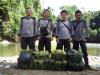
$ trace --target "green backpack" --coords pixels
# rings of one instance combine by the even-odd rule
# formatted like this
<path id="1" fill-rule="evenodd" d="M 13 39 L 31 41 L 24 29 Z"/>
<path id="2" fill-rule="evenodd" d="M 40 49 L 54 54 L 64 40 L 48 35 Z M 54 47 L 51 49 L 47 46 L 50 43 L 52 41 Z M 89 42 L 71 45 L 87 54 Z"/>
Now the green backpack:
<path id="1" fill-rule="evenodd" d="M 82 55 L 79 51 L 72 49 L 71 50 L 67 52 L 67 67 L 69 70 L 78 71 L 82 71 L 84 68 L 84 64 L 82 59 Z"/>

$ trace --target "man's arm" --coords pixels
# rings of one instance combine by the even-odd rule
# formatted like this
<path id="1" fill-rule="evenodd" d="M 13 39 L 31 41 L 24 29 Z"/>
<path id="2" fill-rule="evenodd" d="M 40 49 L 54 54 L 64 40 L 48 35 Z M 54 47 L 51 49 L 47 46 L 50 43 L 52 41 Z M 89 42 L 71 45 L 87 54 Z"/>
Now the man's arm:
<path id="1" fill-rule="evenodd" d="M 39 36 L 40 34 L 39 28 L 40 26 L 40 18 L 36 23 L 36 30 L 37 28 L 36 32 L 36 36 Z"/>
<path id="2" fill-rule="evenodd" d="M 18 37 L 20 41 L 21 40 L 21 36 L 23 24 L 22 23 L 23 16 L 20 21 L 18 33 Z"/>
<path id="3" fill-rule="evenodd" d="M 52 29 L 50 29 L 52 34 L 54 34 L 54 30 L 55 26 L 53 22 L 50 22 L 51 28 Z"/>
<path id="4" fill-rule="evenodd" d="M 34 33 L 33 31 L 35 37 L 37 34 L 37 28 L 36 19 L 34 17 Z"/>
<path id="5" fill-rule="evenodd" d="M 86 31 L 85 35 L 86 34 L 85 38 L 89 38 L 89 27 L 85 21 L 85 23 L 84 26 Z"/>
<path id="6" fill-rule="evenodd" d="M 59 23 L 57 23 L 56 26 L 56 38 L 58 38 L 59 30 Z"/>
<path id="7" fill-rule="evenodd" d="M 19 25 L 18 36 L 21 36 L 22 28 L 22 24 L 23 26 L 22 22 L 22 18 Z"/>
<path id="8" fill-rule="evenodd" d="M 74 23 L 70 22 L 71 34 L 70 32 L 72 39 L 74 35 L 74 31 L 73 24 Z"/>

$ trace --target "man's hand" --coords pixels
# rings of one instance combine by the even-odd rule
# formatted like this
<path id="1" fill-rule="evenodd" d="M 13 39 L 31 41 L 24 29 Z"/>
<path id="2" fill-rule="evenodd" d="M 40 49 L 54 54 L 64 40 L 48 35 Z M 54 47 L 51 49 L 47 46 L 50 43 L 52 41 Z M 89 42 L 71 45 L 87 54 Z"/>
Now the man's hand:
<path id="1" fill-rule="evenodd" d="M 83 38 L 82 41 L 86 42 L 88 40 L 85 38 Z"/>
<path id="2" fill-rule="evenodd" d="M 40 40 L 40 36 L 39 37 L 38 35 L 37 40 Z"/>
<path id="3" fill-rule="evenodd" d="M 37 37 L 33 37 L 33 41 L 36 41 L 37 39 Z"/>
<path id="4" fill-rule="evenodd" d="M 56 38 L 56 42 L 59 42 L 59 38 Z"/>
<path id="5" fill-rule="evenodd" d="M 89 38 L 87 37 L 84 39 L 89 40 Z"/>
<path id="6" fill-rule="evenodd" d="M 73 42 L 72 38 L 70 38 L 69 41 L 72 42 Z"/>
<path id="7" fill-rule="evenodd" d="M 18 36 L 19 41 L 21 41 L 21 36 Z"/>
<path id="8" fill-rule="evenodd" d="M 51 37 L 50 40 L 53 41 L 53 37 Z"/>

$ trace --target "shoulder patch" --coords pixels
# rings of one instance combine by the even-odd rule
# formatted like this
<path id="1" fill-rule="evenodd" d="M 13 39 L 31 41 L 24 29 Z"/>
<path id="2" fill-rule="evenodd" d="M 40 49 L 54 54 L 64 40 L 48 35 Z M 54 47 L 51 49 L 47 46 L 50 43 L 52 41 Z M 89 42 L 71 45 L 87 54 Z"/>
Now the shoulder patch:
<path id="1" fill-rule="evenodd" d="M 72 20 L 71 23 L 77 22 L 76 21 L 76 20 Z"/>
<path id="2" fill-rule="evenodd" d="M 21 17 L 21 21 L 22 20 L 27 17 Z"/>
<path id="3" fill-rule="evenodd" d="M 52 22 L 52 19 L 51 18 L 47 19 L 51 22 Z"/>
<path id="4" fill-rule="evenodd" d="M 81 21 L 86 24 L 86 21 L 84 20 Z"/>
<path id="5" fill-rule="evenodd" d="M 34 17 L 30 17 L 35 21 L 36 21 L 36 18 Z"/>
<path id="6" fill-rule="evenodd" d="M 40 18 L 39 17 L 38 22 L 43 19 L 44 18 Z"/>

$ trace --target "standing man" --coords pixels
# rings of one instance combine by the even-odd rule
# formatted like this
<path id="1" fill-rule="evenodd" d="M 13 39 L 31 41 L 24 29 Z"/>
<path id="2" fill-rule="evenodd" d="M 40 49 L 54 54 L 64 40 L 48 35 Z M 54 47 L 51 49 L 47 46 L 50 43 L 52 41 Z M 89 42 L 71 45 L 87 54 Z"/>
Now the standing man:
<path id="1" fill-rule="evenodd" d="M 44 10 L 42 16 L 43 14 L 43 18 L 41 18 L 38 20 L 37 27 L 39 40 L 39 44 L 38 47 L 39 51 L 44 50 L 44 46 L 46 51 L 47 49 L 50 54 L 51 52 L 51 45 L 52 33 L 54 25 L 53 24 L 50 18 L 50 12 L 47 8 L 47 10 Z"/>
<path id="2" fill-rule="evenodd" d="M 21 46 L 22 50 L 28 49 L 27 48 L 28 45 L 30 50 L 35 50 L 35 43 L 36 29 L 36 22 L 34 17 L 32 17 L 32 11 L 28 6 L 28 9 L 27 7 L 25 11 L 26 15 L 26 16 L 21 18 L 21 20 L 19 28 L 19 34 L 18 34 L 20 42 L 21 42 Z"/>
<path id="3" fill-rule="evenodd" d="M 90 68 L 89 65 L 88 57 L 87 48 L 85 42 L 88 37 L 89 39 L 89 29 L 87 25 L 85 20 L 82 19 L 82 12 L 79 10 L 78 9 L 75 13 L 75 17 L 76 19 L 72 21 L 73 26 L 74 30 L 73 43 L 73 49 L 78 50 L 79 50 L 79 44 L 81 46 L 84 60 L 85 62 L 85 66 L 86 68 Z"/>
<path id="4" fill-rule="evenodd" d="M 68 12 L 65 10 L 63 10 L 60 12 L 62 20 L 61 18 L 61 20 L 59 19 L 56 26 L 57 30 L 56 28 L 56 35 L 57 47 L 55 48 L 62 50 L 63 50 L 63 45 L 64 47 L 64 49 L 66 53 L 69 49 L 70 50 L 71 47 L 70 46 L 71 36 L 75 35 L 74 34 L 73 27 L 71 23 L 68 19 Z"/>

